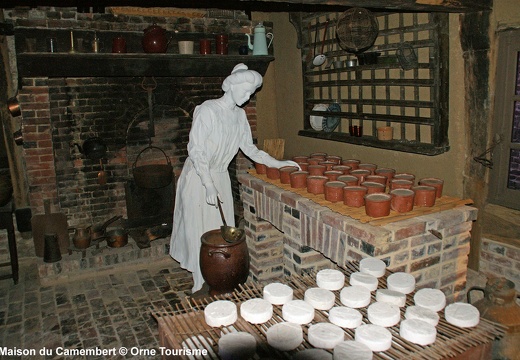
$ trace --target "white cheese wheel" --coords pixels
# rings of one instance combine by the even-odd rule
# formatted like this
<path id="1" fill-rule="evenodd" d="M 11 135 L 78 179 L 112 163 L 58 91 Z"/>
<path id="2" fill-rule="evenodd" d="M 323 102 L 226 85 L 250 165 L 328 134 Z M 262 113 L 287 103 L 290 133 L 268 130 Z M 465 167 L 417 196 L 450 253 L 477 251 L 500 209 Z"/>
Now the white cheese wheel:
<path id="1" fill-rule="evenodd" d="M 415 289 L 415 278 L 410 274 L 402 272 L 397 272 L 388 276 L 387 281 L 387 289 L 397 291 L 407 294 L 412 293 Z"/>
<path id="2" fill-rule="evenodd" d="M 480 314 L 478 309 L 474 306 L 470 304 L 457 302 L 458 303 L 453 303 L 447 306 L 444 311 L 446 320 L 451 324 L 464 328 L 469 327 L 473 327 L 478 325 L 480 318 Z"/>
<path id="3" fill-rule="evenodd" d="M 218 342 L 218 353 L 221 358 L 225 360 L 233 360 L 248 359 L 252 357 L 256 352 L 256 347 L 257 345 L 255 337 L 249 333 L 245 332 L 232 332 L 221 336 Z"/>
<path id="4" fill-rule="evenodd" d="M 437 330 L 434 326 L 424 321 L 416 319 L 406 319 L 401 321 L 399 335 L 410 342 L 424 346 L 434 343 L 436 339 Z"/>
<path id="5" fill-rule="evenodd" d="M 437 312 L 422 307 L 416 306 L 407 306 L 405 313 L 405 319 L 415 319 L 424 321 L 436 327 L 440 318 Z"/>
<path id="6" fill-rule="evenodd" d="M 376 301 L 389 303 L 395 305 L 399 307 L 404 307 L 406 304 L 406 295 L 403 293 L 397 291 L 386 289 L 378 289 L 376 293 Z"/>
<path id="7" fill-rule="evenodd" d="M 318 287 L 325 289 L 334 291 L 335 290 L 339 290 L 345 286 L 345 275 L 341 271 L 333 269 L 325 269 L 319 271 L 316 276 L 316 280 Z"/>
<path id="8" fill-rule="evenodd" d="M 204 311 L 205 319 L 206 323 L 210 326 L 215 327 L 226 326 L 234 323 L 238 319 L 237 306 L 233 302 L 226 300 L 217 300 L 207 305 Z"/>
<path id="9" fill-rule="evenodd" d="M 307 324 L 314 320 L 315 311 L 312 305 L 307 302 L 303 300 L 293 300 L 283 305 L 282 310 L 282 316 L 285 321 L 294 323 L 299 324 Z"/>
<path id="10" fill-rule="evenodd" d="M 377 289 L 378 285 L 378 279 L 374 276 L 372 275 L 359 272 L 355 272 L 350 275 L 350 285 L 358 285 L 363 286 L 370 290 L 370 291 L 374 291 Z"/>
<path id="11" fill-rule="evenodd" d="M 266 322 L 272 318 L 273 312 L 273 306 L 268 300 L 255 298 L 246 301 L 241 304 L 240 309 L 240 315 L 247 321 L 253 324 L 261 324 Z"/>
<path id="12" fill-rule="evenodd" d="M 266 335 L 267 341 L 269 345 L 278 350 L 285 351 L 289 351 L 294 349 L 298 347 L 303 341 L 303 333 L 301 325 L 289 322 L 281 322 L 283 323 L 278 323 L 272 326 L 267 330 Z"/>
<path id="13" fill-rule="evenodd" d="M 355 285 L 343 288 L 340 293 L 340 300 L 343 305 L 353 308 L 361 308 L 366 306 L 370 304 L 371 299 L 371 295 L 370 291 L 365 287 L 358 285 Z"/>
<path id="14" fill-rule="evenodd" d="M 400 311 L 398 306 L 389 303 L 383 302 L 375 302 L 369 306 L 367 310 L 367 314 L 369 321 L 373 324 L 385 327 L 390 327 L 396 325 L 400 320 Z"/>
<path id="15" fill-rule="evenodd" d="M 391 346 L 392 342 L 392 335 L 389 330 L 384 327 L 372 324 L 364 324 L 355 329 L 355 340 L 359 342 L 364 344 L 373 351 L 377 352 L 384 351 L 388 350 Z"/>
<path id="16" fill-rule="evenodd" d="M 265 286 L 263 290 L 263 295 L 264 299 L 268 301 L 274 305 L 282 305 L 292 300 L 293 298 L 293 289 L 287 285 L 280 283 L 272 283 Z"/>
<path id="17" fill-rule="evenodd" d="M 360 272 L 364 273 L 369 274 L 376 277 L 377 278 L 383 277 L 385 275 L 386 269 L 386 265 L 382 260 L 374 258 L 365 258 L 360 261 L 359 267 L 360 271 Z"/>
<path id="18" fill-rule="evenodd" d="M 325 350 L 321 349 L 307 349 L 298 352 L 290 359 L 295 360 L 331 360 L 333 359 L 332 354 L 331 354 Z"/>
<path id="19" fill-rule="evenodd" d="M 341 327 L 346 328 L 353 329 L 361 325 L 362 321 L 362 314 L 358 310 L 348 307 L 343 306 L 334 307 L 330 309 L 328 318 L 331 323 Z"/>
<path id="20" fill-rule="evenodd" d="M 430 309 L 437 312 L 442 310 L 446 305 L 446 299 L 445 295 L 441 290 L 429 288 L 425 288 L 417 291 L 415 295 L 414 294 L 414 299 L 415 305 Z"/>
<path id="21" fill-rule="evenodd" d="M 335 300 L 335 295 L 332 291 L 320 288 L 310 288 L 305 291 L 304 297 L 304 301 L 308 302 L 314 309 L 321 310 L 328 310 L 334 306 Z"/>
<path id="22" fill-rule="evenodd" d="M 353 340 L 348 340 L 339 344 L 334 348 L 333 355 L 333 360 L 373 360 L 373 353 L 371 349 L 366 345 L 357 341 Z"/>
<path id="23" fill-rule="evenodd" d="M 333 324 L 323 322 L 311 325 L 308 329 L 308 340 L 311 345 L 317 348 L 328 349 L 333 349 L 337 345 L 345 340 L 345 334 L 343 330 L 339 327 Z"/>

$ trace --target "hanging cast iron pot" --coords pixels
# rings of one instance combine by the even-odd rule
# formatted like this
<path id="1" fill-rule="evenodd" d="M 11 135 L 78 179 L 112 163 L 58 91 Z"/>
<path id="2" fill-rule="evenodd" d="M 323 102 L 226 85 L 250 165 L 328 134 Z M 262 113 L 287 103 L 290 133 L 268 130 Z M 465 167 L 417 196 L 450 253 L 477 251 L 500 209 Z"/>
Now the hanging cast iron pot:
<path id="1" fill-rule="evenodd" d="M 107 146 L 101 138 L 97 137 L 91 137 L 84 141 L 82 146 L 76 143 L 74 144 L 82 154 L 89 159 L 94 160 L 98 160 L 102 159 L 105 155 L 107 151 Z"/>

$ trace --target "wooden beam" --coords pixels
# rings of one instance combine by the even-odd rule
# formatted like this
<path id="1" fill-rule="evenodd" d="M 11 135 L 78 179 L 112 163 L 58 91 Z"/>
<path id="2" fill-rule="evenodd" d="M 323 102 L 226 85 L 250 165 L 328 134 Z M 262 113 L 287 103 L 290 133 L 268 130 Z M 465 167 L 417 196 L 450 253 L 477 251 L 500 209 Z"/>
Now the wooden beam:
<path id="1" fill-rule="evenodd" d="M 329 6 L 342 7 L 348 8 L 353 7 L 361 7 L 375 9 L 380 9 L 400 11 L 429 12 L 471 12 L 488 10 L 492 10 L 492 0 L 258 0 L 254 1 L 244 0 L 240 0 L 241 2 L 254 3 L 280 3 L 304 5 Z"/>

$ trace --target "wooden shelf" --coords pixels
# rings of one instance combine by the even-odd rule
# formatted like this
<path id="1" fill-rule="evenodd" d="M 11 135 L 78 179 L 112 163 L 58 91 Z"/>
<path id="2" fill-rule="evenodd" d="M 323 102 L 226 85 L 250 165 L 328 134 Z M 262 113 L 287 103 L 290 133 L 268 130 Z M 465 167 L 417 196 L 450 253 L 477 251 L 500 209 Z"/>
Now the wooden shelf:
<path id="1" fill-rule="evenodd" d="M 125 77 L 144 76 L 167 77 L 223 77 L 229 75 L 236 64 L 243 63 L 253 70 L 257 71 L 264 76 L 270 62 L 274 60 L 274 56 L 203 55 L 157 54 L 131 53 L 120 54 L 104 53 L 20 53 L 17 57 L 19 76 L 24 77 Z"/>

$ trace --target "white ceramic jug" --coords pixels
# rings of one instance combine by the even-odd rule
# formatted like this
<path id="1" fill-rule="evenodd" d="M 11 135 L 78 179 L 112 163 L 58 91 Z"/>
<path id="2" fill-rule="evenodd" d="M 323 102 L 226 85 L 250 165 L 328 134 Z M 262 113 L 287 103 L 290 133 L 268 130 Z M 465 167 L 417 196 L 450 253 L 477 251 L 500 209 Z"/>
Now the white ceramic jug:
<path id="1" fill-rule="evenodd" d="M 261 23 L 254 27 L 254 45 L 251 42 L 250 34 L 245 34 L 248 38 L 248 43 L 249 49 L 253 50 L 253 55 L 268 55 L 268 48 L 272 43 L 274 35 L 271 33 L 266 33 L 265 27 Z M 270 40 L 269 44 L 267 44 L 267 38 L 271 39 Z"/>

